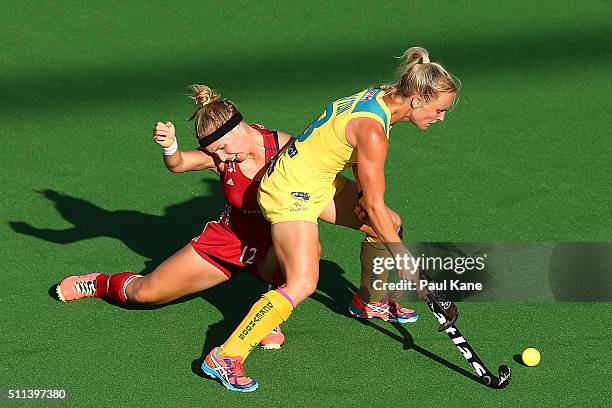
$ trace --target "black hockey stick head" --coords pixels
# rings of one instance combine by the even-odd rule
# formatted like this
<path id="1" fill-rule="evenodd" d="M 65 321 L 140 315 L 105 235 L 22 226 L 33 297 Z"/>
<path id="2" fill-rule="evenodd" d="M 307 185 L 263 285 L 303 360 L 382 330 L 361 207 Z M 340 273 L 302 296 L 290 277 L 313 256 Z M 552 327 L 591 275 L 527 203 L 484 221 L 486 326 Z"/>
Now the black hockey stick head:
<path id="1" fill-rule="evenodd" d="M 498 370 L 499 376 L 497 378 L 492 375 L 484 375 L 482 378 L 483 383 L 488 386 L 495 389 L 502 389 L 506 387 L 510 383 L 511 377 L 511 370 L 509 366 L 505 365 L 501 365 Z"/>

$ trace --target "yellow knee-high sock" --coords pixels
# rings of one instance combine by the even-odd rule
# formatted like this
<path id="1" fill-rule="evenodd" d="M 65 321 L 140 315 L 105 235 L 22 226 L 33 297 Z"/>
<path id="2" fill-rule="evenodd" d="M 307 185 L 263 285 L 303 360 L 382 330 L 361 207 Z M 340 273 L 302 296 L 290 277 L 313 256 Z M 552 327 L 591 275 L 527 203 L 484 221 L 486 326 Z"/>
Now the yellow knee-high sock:
<path id="1" fill-rule="evenodd" d="M 361 279 L 359 293 L 363 301 L 367 303 L 374 302 L 380 302 L 386 295 L 386 290 L 376 290 L 373 285 L 375 280 L 380 280 L 383 284 L 388 281 L 389 270 L 385 268 L 380 274 L 373 273 L 374 262 L 374 258 L 387 258 L 392 256 L 383 243 L 368 236 L 362 243 L 360 256 L 361 266 Z"/>
<path id="2" fill-rule="evenodd" d="M 253 348 L 274 328 L 284 321 L 288 319 L 292 312 L 293 308 L 292 302 L 282 294 L 275 290 L 271 290 L 263 295 L 261 299 L 256 302 L 242 321 L 224 344 L 220 348 L 218 356 L 226 356 L 247 358 Z"/>

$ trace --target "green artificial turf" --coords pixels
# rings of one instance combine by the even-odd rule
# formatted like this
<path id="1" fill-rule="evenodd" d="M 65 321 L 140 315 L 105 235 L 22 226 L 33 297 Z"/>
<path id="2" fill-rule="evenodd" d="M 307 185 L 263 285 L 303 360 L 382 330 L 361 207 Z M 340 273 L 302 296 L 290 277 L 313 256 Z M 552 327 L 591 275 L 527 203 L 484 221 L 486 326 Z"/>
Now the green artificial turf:
<path id="1" fill-rule="evenodd" d="M 189 83 L 206 83 L 237 104 L 247 120 L 297 135 L 330 101 L 375 84 L 392 82 L 399 55 L 409 46 L 422 45 L 462 81 L 463 87 L 458 106 L 425 134 L 406 123 L 393 128 L 387 168 L 387 204 L 402 215 L 408 241 L 535 242 L 610 241 L 612 214 L 610 186 L 610 98 L 606 85 L 612 78 L 611 11 L 604 0 L 578 4 L 521 0 L 489 5 L 466 1 L 450 2 L 346 3 L 222 2 L 2 2 L 0 83 L 1 137 L 0 254 L 0 387 L 58 387 L 70 390 L 69 406 L 385 406 L 588 406 L 603 406 L 610 392 L 609 373 L 612 307 L 610 303 L 500 302 L 461 302 L 459 328 L 490 367 L 506 362 L 515 370 L 511 385 L 503 391 L 490 390 L 473 380 L 470 368 L 446 336 L 435 332 L 435 323 L 422 303 L 414 305 L 422 319 L 403 330 L 381 322 L 365 324 L 344 315 L 358 276 L 359 233 L 322 224 L 323 257 L 320 290 L 297 309 L 285 328 L 287 346 L 277 352 L 256 350 L 247 362 L 247 372 L 259 380 L 262 388 L 252 395 L 236 395 L 198 374 L 196 358 L 222 340 L 265 288 L 248 275 L 177 304 L 152 310 L 125 310 L 96 299 L 62 305 L 47 293 L 65 275 L 89 272 L 149 271 L 200 231 L 206 220 L 216 217 L 223 206 L 214 173 L 170 174 L 163 166 L 159 149 L 150 138 L 156 120 L 175 122 L 181 149 L 196 147 L 189 118 L 195 105 L 185 96 Z M 521 367 L 512 357 L 530 345 L 542 351 L 542 363 L 536 368 Z M 539 286 L 546 278 L 534 276 Z"/>

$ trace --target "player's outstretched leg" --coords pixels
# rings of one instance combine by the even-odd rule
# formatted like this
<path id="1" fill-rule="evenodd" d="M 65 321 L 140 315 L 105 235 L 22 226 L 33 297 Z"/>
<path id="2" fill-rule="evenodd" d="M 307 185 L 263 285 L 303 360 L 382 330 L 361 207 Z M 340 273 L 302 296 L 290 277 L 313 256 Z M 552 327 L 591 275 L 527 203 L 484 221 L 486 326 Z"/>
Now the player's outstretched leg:
<path id="1" fill-rule="evenodd" d="M 79 276 L 71 276 L 64 279 L 57 285 L 56 291 L 60 300 L 69 301 L 90 297 L 111 299 L 119 303 L 164 304 L 190 294 L 199 292 L 229 280 L 228 275 L 220 270 L 196 253 L 192 246 L 188 244 L 157 267 L 151 274 L 144 276 L 131 272 L 126 272 L 109 275 L 97 273 L 91 273 Z"/>

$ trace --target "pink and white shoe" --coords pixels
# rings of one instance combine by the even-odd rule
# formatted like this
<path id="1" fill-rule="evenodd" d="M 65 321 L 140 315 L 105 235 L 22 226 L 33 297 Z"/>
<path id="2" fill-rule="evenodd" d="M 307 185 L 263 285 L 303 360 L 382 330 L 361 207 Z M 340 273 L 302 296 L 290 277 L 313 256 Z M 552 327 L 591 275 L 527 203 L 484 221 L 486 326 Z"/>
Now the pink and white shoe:
<path id="1" fill-rule="evenodd" d="M 257 381 L 245 375 L 244 370 L 242 357 L 232 357 L 226 356 L 222 357 L 218 356 L 219 347 L 215 347 L 205 358 L 201 365 L 203 372 L 213 378 L 219 379 L 224 386 L 230 390 L 243 393 L 255 391 L 258 387 Z"/>
<path id="2" fill-rule="evenodd" d="M 259 344 L 261 348 L 268 349 L 280 349 L 283 344 L 285 340 L 285 336 L 281 331 L 280 326 L 275 327 L 272 331 L 261 340 Z"/>
<path id="3" fill-rule="evenodd" d="M 410 323 L 418 321 L 418 315 L 416 311 L 403 307 L 396 301 L 390 297 L 386 297 L 380 302 L 365 303 L 357 291 L 355 294 L 349 307 L 349 313 L 354 316 L 361 318 L 379 318 L 385 321 L 401 323 Z"/>
<path id="4" fill-rule="evenodd" d="M 63 302 L 71 301 L 87 297 L 96 297 L 97 289 L 97 278 L 101 273 L 90 273 L 85 275 L 71 276 L 64 278 L 56 287 L 56 292 L 59 299 Z"/>

